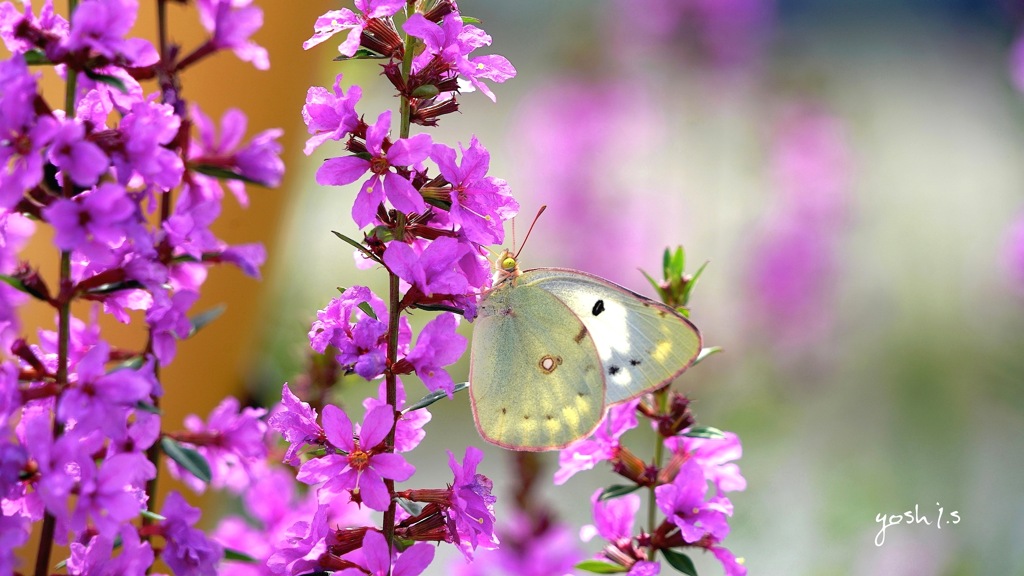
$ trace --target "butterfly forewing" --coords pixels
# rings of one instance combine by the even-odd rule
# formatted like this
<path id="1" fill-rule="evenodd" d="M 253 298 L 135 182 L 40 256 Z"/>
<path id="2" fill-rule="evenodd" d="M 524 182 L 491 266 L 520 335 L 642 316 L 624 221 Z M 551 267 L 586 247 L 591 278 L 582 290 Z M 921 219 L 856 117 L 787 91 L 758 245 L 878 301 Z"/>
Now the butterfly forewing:
<path id="1" fill-rule="evenodd" d="M 599 355 L 606 384 L 605 400 L 608 405 L 630 399 L 669 382 L 690 366 L 701 350 L 701 337 L 695 326 L 671 308 L 595 276 L 575 271 L 559 269 L 537 269 L 524 272 L 518 279 L 519 290 L 534 287 L 544 290 L 566 305 L 582 322 L 592 337 Z"/>
<path id="2" fill-rule="evenodd" d="M 568 306 L 546 290 L 525 286 L 513 286 L 510 282 L 491 293 L 481 305 L 479 318 L 475 320 L 470 369 L 470 391 L 475 421 L 479 432 L 486 440 L 507 448 L 532 451 L 560 448 L 591 433 L 599 423 L 604 411 L 605 382 L 598 354 L 590 332 Z"/>

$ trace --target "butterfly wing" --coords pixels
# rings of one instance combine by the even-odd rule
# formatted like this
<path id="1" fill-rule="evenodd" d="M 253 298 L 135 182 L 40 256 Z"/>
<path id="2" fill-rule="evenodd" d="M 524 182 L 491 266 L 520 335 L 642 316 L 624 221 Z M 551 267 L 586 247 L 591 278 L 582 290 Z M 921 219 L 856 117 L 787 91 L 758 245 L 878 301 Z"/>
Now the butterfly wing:
<path id="1" fill-rule="evenodd" d="M 601 278 L 577 271 L 553 268 L 541 268 L 524 272 L 518 279 L 520 289 L 535 287 L 550 293 L 569 308 L 584 325 L 592 337 L 600 357 L 606 384 L 605 403 L 609 405 L 627 400 L 657 388 L 674 379 L 693 363 L 701 349 L 701 337 L 696 327 L 673 309 Z"/>
<path id="2" fill-rule="evenodd" d="M 543 289 L 516 286 L 510 281 L 490 294 L 480 307 L 480 315 L 474 323 L 470 371 L 470 395 L 477 429 L 485 440 L 503 447 L 523 451 L 536 451 L 560 448 L 593 432 L 603 416 L 605 380 L 596 347 L 589 331 L 565 303 Z"/>

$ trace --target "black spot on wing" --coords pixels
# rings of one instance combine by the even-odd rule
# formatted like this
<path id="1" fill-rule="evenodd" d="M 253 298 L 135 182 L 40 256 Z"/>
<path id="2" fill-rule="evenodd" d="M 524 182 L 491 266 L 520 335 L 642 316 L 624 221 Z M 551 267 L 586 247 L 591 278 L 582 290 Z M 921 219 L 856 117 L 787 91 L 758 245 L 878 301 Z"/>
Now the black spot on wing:
<path id="1" fill-rule="evenodd" d="M 641 361 L 637 359 L 631 359 L 630 361 L 630 365 L 635 367 L 641 364 Z"/>
<path id="2" fill-rule="evenodd" d="M 507 408 L 504 408 L 504 406 L 501 410 L 502 414 L 506 414 L 507 412 Z"/>
<path id="3" fill-rule="evenodd" d="M 605 306 L 603 300 L 598 300 L 594 305 L 592 309 L 592 315 L 597 316 L 605 310 Z"/>
<path id="4" fill-rule="evenodd" d="M 612 365 L 614 366 L 609 366 L 608 371 L 609 374 L 613 376 L 617 374 L 622 369 L 618 366 L 616 366 Z"/>

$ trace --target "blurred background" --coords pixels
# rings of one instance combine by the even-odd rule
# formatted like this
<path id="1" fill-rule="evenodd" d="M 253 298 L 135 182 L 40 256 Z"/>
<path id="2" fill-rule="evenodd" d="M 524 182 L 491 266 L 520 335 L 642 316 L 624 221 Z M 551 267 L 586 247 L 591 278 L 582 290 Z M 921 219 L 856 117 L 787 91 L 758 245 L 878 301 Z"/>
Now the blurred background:
<path id="1" fill-rule="evenodd" d="M 995 0 L 603 0 L 464 0 L 459 6 L 495 38 L 492 51 L 507 56 L 519 70 L 516 79 L 496 87 L 496 105 L 478 93 L 461 96 L 461 114 L 445 117 L 432 137 L 452 145 L 476 135 L 492 154 L 491 175 L 507 179 L 522 207 L 517 240 L 541 204 L 549 205 L 521 256 L 526 267 L 565 266 L 592 272 L 651 295 L 638 267 L 658 276 L 663 249 L 684 244 L 690 271 L 710 260 L 692 298 L 693 318 L 709 344 L 726 349 L 678 379 L 676 386 L 690 395 L 698 422 L 740 434 L 748 490 L 731 495 L 736 508 L 727 545 L 756 575 L 1024 575 L 1024 286 L 1024 93 L 1024 53 L 1014 65 L 1014 42 L 1024 23 L 1024 3 Z M 214 116 L 235 106 L 250 114 L 250 133 L 278 125 L 285 128 L 287 179 L 281 190 L 253 190 L 248 212 L 231 205 L 219 232 L 227 242 L 264 241 L 270 254 L 260 285 L 227 268 L 213 273 L 199 308 L 227 302 L 227 314 L 185 345 L 167 372 L 167 418 L 172 423 L 191 412 L 205 416 L 227 392 L 267 405 L 306 368 L 309 322 L 341 287 L 364 283 L 384 294 L 384 273 L 357 270 L 350 250 L 330 230 L 357 235 L 349 215 L 354 189 L 319 188 L 312 178 L 319 161 L 342 150 L 323 147 L 308 159 L 300 151 L 306 134 L 299 114 L 308 85 L 330 86 L 337 71 L 365 89 L 360 109 L 369 119 L 395 104 L 375 62 L 333 63 L 335 41 L 303 53 L 315 18 L 337 2 L 261 2 L 268 24 L 255 39 L 270 50 L 271 71 L 262 75 L 224 55 L 185 78 L 186 93 Z M 460 456 L 470 443 L 488 452 L 481 471 L 494 479 L 500 520 L 514 476 L 510 455 L 486 445 L 475 433 L 466 393 L 434 405 L 425 441 L 412 455 L 418 488 L 450 481 L 445 448 Z M 561 488 L 544 481 L 541 496 L 573 530 L 590 520 L 589 494 L 616 480 L 607 472 L 580 473 Z M 878 514 L 899 514 L 916 508 L 933 523 L 892 526 L 877 547 Z M 338 399 L 353 407 L 376 389 L 366 384 L 345 387 Z M 714 558 L 695 556 L 701 575 L 722 573 Z M 959 512 L 960 524 L 935 526 L 939 509 Z M 190 46 L 192 20 L 182 18 L 179 41 Z M 434 563 L 432 574 L 447 574 L 461 558 Z M 557 466 L 556 454 L 542 457 L 548 479 Z M 626 442 L 649 447 L 643 431 L 635 431 Z M 455 381 L 465 380 L 468 360 L 453 367 Z M 426 391 L 407 378 L 411 399 Z M 205 506 L 213 512 L 222 504 L 209 496 Z"/>

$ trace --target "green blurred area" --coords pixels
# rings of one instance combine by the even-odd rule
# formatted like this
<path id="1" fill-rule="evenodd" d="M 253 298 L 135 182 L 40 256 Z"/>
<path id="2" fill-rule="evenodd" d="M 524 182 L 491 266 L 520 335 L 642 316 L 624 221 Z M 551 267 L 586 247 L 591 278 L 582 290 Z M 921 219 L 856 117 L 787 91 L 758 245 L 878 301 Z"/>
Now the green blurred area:
<path id="1" fill-rule="evenodd" d="M 756 575 L 1024 575 L 1024 300 L 1024 287 L 1014 285 L 1003 264 L 1007 230 L 1024 208 L 1024 97 L 1010 86 L 1008 59 L 1014 23 L 941 5 L 853 10 L 846 3 L 806 10 L 784 4 L 759 57 L 741 70 L 716 70 L 676 53 L 686 42 L 669 44 L 660 56 L 622 60 L 609 54 L 607 16 L 622 4 L 574 2 L 461 2 L 494 38 L 493 51 L 507 56 L 518 68 L 518 78 L 496 88 L 497 105 L 476 93 L 461 97 L 461 114 L 444 118 L 433 139 L 453 145 L 476 134 L 492 154 L 491 174 L 507 179 L 522 206 L 518 238 L 545 198 L 535 193 L 538 168 L 521 129 L 533 114 L 534 96 L 570 78 L 597 87 L 591 96 L 625 121 L 651 114 L 664 134 L 641 150 L 619 150 L 611 137 L 604 147 L 633 161 L 605 162 L 601 178 L 617 186 L 595 199 L 621 214 L 581 231 L 576 213 L 568 209 L 547 211 L 522 256 L 528 266 L 609 267 L 607 249 L 595 250 L 596 235 L 621 240 L 612 263 L 620 273 L 613 279 L 648 294 L 638 266 L 655 273 L 665 245 L 685 244 L 692 267 L 711 261 L 692 297 L 694 318 L 708 343 L 727 350 L 682 376 L 675 386 L 691 395 L 699 422 L 738 433 L 745 444 L 741 465 L 749 489 L 732 497 L 736 510 L 727 544 Z M 811 100 L 842 122 L 852 160 L 841 220 L 830 230 L 834 263 L 819 307 L 806 313 L 828 321 L 809 338 L 782 338 L 788 318 L 761 319 L 749 273 L 765 221 L 778 206 L 780 192 L 771 175 L 772 134 L 788 102 Z M 304 190 L 294 194 L 275 259 L 277 276 L 268 280 L 275 295 L 253 384 L 269 400 L 303 367 L 309 321 L 341 288 L 361 283 L 386 293 L 384 272 L 356 270 L 350 248 L 332 236 L 331 229 L 356 237 L 349 215 L 354 189 L 323 189 L 312 182 L 319 159 L 341 148 L 290 161 L 291 170 L 308 173 Z M 426 441 L 411 455 L 421 486 L 440 486 L 450 479 L 444 449 L 461 455 L 466 445 L 484 446 L 474 429 L 466 394 L 434 405 Z M 545 494 L 563 518 L 577 526 L 590 521 L 589 494 L 615 479 L 602 471 L 579 476 Z M 322 86 L 340 69 L 366 93 L 359 109 L 369 118 L 395 103 L 373 63 L 324 64 Z M 884 546 L 875 546 L 879 514 L 901 514 L 916 507 L 927 518 L 959 511 L 958 525 L 897 525 L 886 529 Z M 482 470 L 494 479 L 498 497 L 507 495 L 509 461 L 501 450 L 489 446 Z M 633 110 L 634 101 L 608 97 L 599 87 L 622 83 L 644 96 L 645 110 Z M 363 383 L 342 393 L 349 407 L 376 389 Z M 697 557 L 702 574 L 721 573 L 713 559 Z M 637 430 L 627 442 L 649 447 L 653 437 Z M 466 360 L 452 368 L 455 381 L 465 380 Z M 407 379 L 410 399 L 426 391 Z M 421 311 L 411 320 L 419 327 L 432 316 Z M 437 562 L 432 573 L 445 574 L 445 563 Z M 558 457 L 546 457 L 553 473 Z"/>

